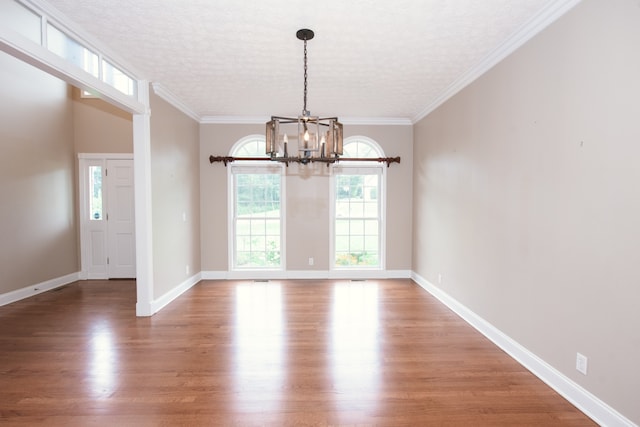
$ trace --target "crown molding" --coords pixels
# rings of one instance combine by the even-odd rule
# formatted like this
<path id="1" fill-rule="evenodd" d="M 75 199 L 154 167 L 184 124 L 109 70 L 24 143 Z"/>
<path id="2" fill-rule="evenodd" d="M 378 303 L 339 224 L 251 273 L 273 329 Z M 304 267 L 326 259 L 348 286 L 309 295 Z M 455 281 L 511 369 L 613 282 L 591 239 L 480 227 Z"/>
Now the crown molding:
<path id="1" fill-rule="evenodd" d="M 200 118 L 200 124 L 263 124 L 270 120 L 268 116 L 204 116 Z M 411 120 L 407 118 L 370 118 L 346 117 L 339 120 L 345 125 L 384 125 L 388 126 L 393 125 L 411 126 L 413 124 Z"/>
<path id="2" fill-rule="evenodd" d="M 437 97 L 412 119 L 412 123 L 416 123 L 425 117 L 441 105 L 520 47 L 583 0 L 558 0 L 550 4 L 541 11 L 525 24 L 503 43 L 491 52 L 482 60 L 450 85 Z"/>
<path id="3" fill-rule="evenodd" d="M 349 125 L 412 125 L 418 122 L 474 81 L 579 3 L 582 0 L 558 0 L 551 3 L 526 23 L 510 37 L 491 52 L 483 59 L 451 84 L 438 96 L 416 115 L 410 119 L 400 118 L 342 118 L 342 123 Z M 98 51 L 104 53 L 107 58 L 123 70 L 139 79 L 144 78 L 143 74 L 118 55 L 112 52 L 107 46 L 84 31 L 81 27 L 44 0 L 17 0 L 27 7 L 52 19 L 55 24 L 62 26 L 64 30 Z M 201 124 L 262 124 L 268 121 L 270 117 L 246 116 L 200 116 L 177 97 L 157 82 L 152 84 L 155 93 L 181 111 Z"/>
<path id="4" fill-rule="evenodd" d="M 200 116 L 182 101 L 174 94 L 161 84 L 154 81 L 151 85 L 155 94 L 176 108 L 183 113 L 197 122 L 201 122 Z"/>
<path id="5" fill-rule="evenodd" d="M 203 116 L 199 119 L 201 124 L 264 124 L 270 120 L 270 117 L 266 116 Z"/>
<path id="6" fill-rule="evenodd" d="M 411 126 L 413 123 L 409 118 L 393 117 L 345 117 L 340 119 L 341 122 L 346 125 L 373 125 L 396 126 L 394 125 L 403 126 Z"/>

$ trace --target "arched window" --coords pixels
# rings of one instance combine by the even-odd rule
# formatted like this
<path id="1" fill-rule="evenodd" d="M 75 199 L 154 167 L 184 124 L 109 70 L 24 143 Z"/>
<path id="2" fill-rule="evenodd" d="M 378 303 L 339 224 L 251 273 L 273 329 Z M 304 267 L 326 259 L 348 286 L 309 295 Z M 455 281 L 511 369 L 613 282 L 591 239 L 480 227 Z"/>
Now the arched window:
<path id="1" fill-rule="evenodd" d="M 229 166 L 230 198 L 229 206 L 231 219 L 229 244 L 230 262 L 231 270 L 284 269 L 284 182 L 283 165 L 271 163 L 265 153 L 265 140 L 263 135 L 251 135 L 240 140 L 231 148 L 230 155 L 236 157 L 256 157 L 265 156 L 265 162 L 243 162 L 237 159 Z"/>
<path id="2" fill-rule="evenodd" d="M 359 136 L 345 139 L 343 153 L 340 162 L 332 167 L 332 265 L 332 269 L 355 268 L 384 269 L 384 212 L 386 166 L 376 163 L 348 162 L 348 158 L 371 158 L 384 157 L 384 152 L 377 143 L 369 138 Z"/>

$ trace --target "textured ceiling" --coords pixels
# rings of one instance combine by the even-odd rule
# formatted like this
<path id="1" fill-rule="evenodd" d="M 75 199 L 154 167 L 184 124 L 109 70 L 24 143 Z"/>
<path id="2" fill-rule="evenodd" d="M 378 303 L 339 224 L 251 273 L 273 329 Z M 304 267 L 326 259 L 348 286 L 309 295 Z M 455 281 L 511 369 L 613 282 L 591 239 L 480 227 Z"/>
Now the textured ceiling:
<path id="1" fill-rule="evenodd" d="M 266 0 L 258 1 L 218 0 L 47 0 L 56 9 L 135 68 L 145 78 L 162 86 L 197 116 L 265 117 L 272 115 L 298 115 L 302 109 L 303 91 L 303 43 L 294 36 L 299 28 L 309 28 L 315 31 L 315 38 L 308 42 L 308 109 L 315 115 L 334 115 L 351 118 L 403 118 L 413 121 L 454 82 L 484 59 L 542 11 L 558 1 L 552 0 L 327 0 L 316 2 L 297 0 Z"/>

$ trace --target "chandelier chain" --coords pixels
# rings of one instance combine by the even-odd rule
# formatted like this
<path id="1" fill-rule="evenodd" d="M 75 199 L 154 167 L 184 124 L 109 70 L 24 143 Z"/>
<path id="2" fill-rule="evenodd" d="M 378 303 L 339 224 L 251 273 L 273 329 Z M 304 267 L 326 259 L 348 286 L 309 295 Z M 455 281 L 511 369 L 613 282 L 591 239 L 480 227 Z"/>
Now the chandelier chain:
<path id="1" fill-rule="evenodd" d="M 307 67 L 307 40 L 305 36 L 304 41 L 304 96 L 303 115 L 308 115 L 307 106 L 307 80 L 308 76 Z"/>

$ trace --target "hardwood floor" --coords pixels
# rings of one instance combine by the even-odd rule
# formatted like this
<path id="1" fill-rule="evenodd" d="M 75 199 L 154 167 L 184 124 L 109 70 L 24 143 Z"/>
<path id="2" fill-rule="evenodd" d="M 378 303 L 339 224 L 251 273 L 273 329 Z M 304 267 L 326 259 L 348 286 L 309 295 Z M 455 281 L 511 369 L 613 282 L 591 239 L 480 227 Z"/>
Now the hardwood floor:
<path id="1" fill-rule="evenodd" d="M 308 426 L 313 425 L 450 426 L 593 426 L 593 422 L 410 280 L 359 281 L 304 281 L 255 282 L 203 281 L 151 318 L 135 318 L 135 281 L 96 281 L 80 282 L 0 308 L 0 425 L 88 426 Z"/>

